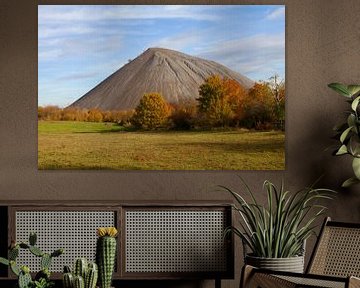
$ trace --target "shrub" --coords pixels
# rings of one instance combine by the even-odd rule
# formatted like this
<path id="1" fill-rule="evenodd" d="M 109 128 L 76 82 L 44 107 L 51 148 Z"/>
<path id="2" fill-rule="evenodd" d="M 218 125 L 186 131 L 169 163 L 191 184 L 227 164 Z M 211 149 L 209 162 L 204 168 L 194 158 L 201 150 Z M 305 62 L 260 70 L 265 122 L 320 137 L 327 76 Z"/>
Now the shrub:
<path id="1" fill-rule="evenodd" d="M 102 111 L 96 108 L 95 108 L 88 110 L 88 114 L 87 121 L 92 122 L 102 122 L 103 118 L 103 116 Z"/>
<path id="2" fill-rule="evenodd" d="M 173 128 L 179 130 L 190 130 L 194 125 L 196 120 L 197 112 L 196 103 L 190 102 L 185 102 L 177 105 L 173 105 L 172 108 L 172 112 L 170 117 L 168 118 L 171 120 Z"/>
<path id="3" fill-rule="evenodd" d="M 152 130 L 153 129 L 159 128 L 164 126 L 170 113 L 170 108 L 165 101 L 162 96 L 158 93 L 149 93 L 144 95 L 140 101 L 139 105 L 136 107 L 135 112 L 131 120 L 131 122 L 135 127 L 139 128 Z"/>
<path id="4" fill-rule="evenodd" d="M 61 114 L 62 109 L 57 106 L 49 105 L 50 106 L 38 107 L 38 119 L 41 120 L 54 120 L 56 121 L 61 120 L 62 115 Z"/>

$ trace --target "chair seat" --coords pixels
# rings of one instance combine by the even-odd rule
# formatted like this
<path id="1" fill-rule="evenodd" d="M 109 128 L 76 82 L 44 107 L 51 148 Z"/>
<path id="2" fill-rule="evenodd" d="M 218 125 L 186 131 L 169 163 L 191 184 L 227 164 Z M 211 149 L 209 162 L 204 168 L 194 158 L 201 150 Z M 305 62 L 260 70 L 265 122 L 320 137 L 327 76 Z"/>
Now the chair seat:
<path id="1" fill-rule="evenodd" d="M 270 288 L 276 287 L 289 288 L 319 287 L 326 288 L 339 288 L 356 287 L 360 287 L 360 279 L 356 277 L 339 277 L 329 276 L 310 274 L 303 274 L 287 272 L 273 271 L 263 269 L 259 269 L 249 265 L 245 265 L 243 272 L 247 279 L 246 284 L 242 287 L 246 287 L 253 288 L 253 287 Z M 348 286 L 350 282 L 352 285 Z"/>
<path id="2" fill-rule="evenodd" d="M 346 286 L 346 278 L 342 279 L 341 281 L 337 281 L 334 279 L 328 279 L 312 278 L 308 278 L 309 275 L 306 275 L 305 278 L 293 276 L 282 276 L 278 275 L 277 277 L 293 283 L 297 285 L 294 287 L 304 287 L 302 286 L 311 287 L 316 287 L 337 288 L 345 288 Z"/>

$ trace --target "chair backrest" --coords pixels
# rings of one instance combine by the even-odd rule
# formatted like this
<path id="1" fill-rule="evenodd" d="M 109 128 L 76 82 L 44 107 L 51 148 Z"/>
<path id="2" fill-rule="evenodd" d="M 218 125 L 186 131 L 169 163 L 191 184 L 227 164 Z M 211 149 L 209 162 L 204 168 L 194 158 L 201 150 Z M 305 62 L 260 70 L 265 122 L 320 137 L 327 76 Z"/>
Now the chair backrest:
<path id="1" fill-rule="evenodd" d="M 360 223 L 351 223 L 333 222 L 330 218 L 326 218 L 322 228 L 312 256 L 307 269 L 307 273 L 322 275 L 337 276 L 353 276 L 360 277 Z"/>

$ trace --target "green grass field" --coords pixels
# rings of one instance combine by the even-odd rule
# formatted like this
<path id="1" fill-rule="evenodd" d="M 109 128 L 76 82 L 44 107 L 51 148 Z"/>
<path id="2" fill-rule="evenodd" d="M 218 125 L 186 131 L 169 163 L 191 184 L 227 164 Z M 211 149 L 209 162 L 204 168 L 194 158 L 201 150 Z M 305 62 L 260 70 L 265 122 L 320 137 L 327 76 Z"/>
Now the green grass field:
<path id="1" fill-rule="evenodd" d="M 115 124 L 101 123 L 56 121 L 39 121 L 38 128 L 38 169 L 111 169 L 134 170 L 280 170 L 285 169 L 285 134 L 281 132 L 254 132 L 238 130 L 228 131 L 194 131 L 186 132 L 174 131 L 140 132 L 130 132 L 122 131 L 122 127 Z"/>

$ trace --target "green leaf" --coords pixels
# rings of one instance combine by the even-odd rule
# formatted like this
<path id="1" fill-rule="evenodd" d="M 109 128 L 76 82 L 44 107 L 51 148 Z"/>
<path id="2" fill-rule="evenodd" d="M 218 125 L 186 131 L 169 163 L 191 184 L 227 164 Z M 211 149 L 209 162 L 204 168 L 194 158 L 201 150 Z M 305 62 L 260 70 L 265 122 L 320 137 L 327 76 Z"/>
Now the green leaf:
<path id="1" fill-rule="evenodd" d="M 29 236 L 29 243 L 31 246 L 35 246 L 37 241 L 37 236 L 35 232 L 31 232 Z"/>
<path id="2" fill-rule="evenodd" d="M 359 104 L 360 98 L 360 96 L 359 96 L 357 97 L 353 100 L 353 101 L 351 105 L 352 110 L 355 111 L 356 111 L 357 108 Z"/>
<path id="3" fill-rule="evenodd" d="M 355 126 L 356 120 L 356 116 L 352 113 L 350 114 L 349 115 L 347 119 L 347 123 L 349 127 L 351 126 Z"/>
<path id="4" fill-rule="evenodd" d="M 339 83 L 330 83 L 332 84 L 328 84 L 328 87 L 332 89 L 343 96 L 350 98 L 351 97 L 351 93 L 349 91 L 347 86 L 343 84 Z"/>
<path id="5" fill-rule="evenodd" d="M 347 88 L 348 91 L 351 96 L 353 96 L 360 92 L 360 85 L 348 85 Z"/>
<path id="6" fill-rule="evenodd" d="M 351 177 L 353 178 L 350 178 L 343 182 L 342 186 L 343 188 L 347 188 L 353 185 L 358 184 L 360 183 L 360 180 L 355 177 Z"/>
<path id="7" fill-rule="evenodd" d="M 18 276 L 19 275 L 21 271 L 19 267 L 17 266 L 15 261 L 10 261 L 10 267 L 13 273 Z"/>
<path id="8" fill-rule="evenodd" d="M 0 263 L 5 265 L 9 265 L 9 260 L 2 257 L 0 257 Z"/>
<path id="9" fill-rule="evenodd" d="M 337 156 L 346 154 L 348 153 L 348 149 L 347 149 L 346 145 L 342 145 L 338 150 L 336 154 Z"/>
<path id="10" fill-rule="evenodd" d="M 41 251 L 40 248 L 39 248 L 36 246 L 31 246 L 30 245 L 29 250 L 33 255 L 40 257 L 44 255 L 44 252 Z"/>
<path id="11" fill-rule="evenodd" d="M 352 127 L 349 127 L 341 134 L 340 139 L 341 143 L 345 143 L 344 142 L 346 139 L 349 133 L 352 129 L 354 127 L 350 126 Z"/>
<path id="12" fill-rule="evenodd" d="M 353 160 L 352 165 L 353 170 L 356 177 L 356 178 L 360 180 L 360 158 L 355 157 Z"/>

